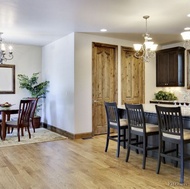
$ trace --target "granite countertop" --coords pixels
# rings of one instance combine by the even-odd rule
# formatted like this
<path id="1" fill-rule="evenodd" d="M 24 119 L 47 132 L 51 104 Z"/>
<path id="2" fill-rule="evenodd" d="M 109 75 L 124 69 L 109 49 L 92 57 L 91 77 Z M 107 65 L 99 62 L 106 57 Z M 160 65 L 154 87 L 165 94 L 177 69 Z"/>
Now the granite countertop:
<path id="1" fill-rule="evenodd" d="M 156 113 L 156 110 L 155 105 L 167 107 L 178 107 L 179 105 L 163 104 L 155 104 L 152 103 L 148 104 L 143 104 L 144 112 L 152 113 Z M 190 116 L 190 106 L 181 106 L 181 111 L 183 116 Z M 123 105 L 119 105 L 118 108 L 125 109 L 125 106 Z"/>

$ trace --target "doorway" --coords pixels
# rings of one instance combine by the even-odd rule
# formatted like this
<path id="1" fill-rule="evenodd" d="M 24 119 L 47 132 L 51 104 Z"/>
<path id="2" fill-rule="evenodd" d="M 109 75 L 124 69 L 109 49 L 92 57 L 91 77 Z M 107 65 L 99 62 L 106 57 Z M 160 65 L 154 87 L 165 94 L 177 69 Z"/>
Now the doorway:
<path id="1" fill-rule="evenodd" d="M 122 104 L 126 103 L 137 104 L 143 104 L 145 100 L 145 64 L 142 59 L 138 59 L 134 57 L 134 53 L 135 53 L 133 49 L 128 47 L 121 47 L 121 100 Z"/>
<path id="2" fill-rule="evenodd" d="M 95 43 L 95 41 L 92 45 L 92 125 L 92 129 L 93 135 L 101 134 L 106 133 L 107 127 L 106 122 L 106 118 L 104 105 L 104 101 L 110 102 L 115 101 L 117 102 L 118 96 L 118 64 L 117 59 L 118 47 L 115 45 L 104 44 L 100 43 Z"/>

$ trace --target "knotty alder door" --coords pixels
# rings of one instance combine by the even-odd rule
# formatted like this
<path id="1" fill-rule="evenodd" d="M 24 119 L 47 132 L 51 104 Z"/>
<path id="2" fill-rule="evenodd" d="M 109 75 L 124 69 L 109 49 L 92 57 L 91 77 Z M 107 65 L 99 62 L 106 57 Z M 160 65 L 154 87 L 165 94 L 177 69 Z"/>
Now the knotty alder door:
<path id="1" fill-rule="evenodd" d="M 121 100 L 122 104 L 126 103 L 130 103 L 135 104 L 144 103 L 144 96 L 145 91 L 144 78 L 145 73 L 144 68 L 144 63 L 142 59 L 137 59 L 133 56 L 134 54 L 134 50 L 131 48 L 122 47 L 121 50 Z"/>
<path id="2" fill-rule="evenodd" d="M 117 102 L 117 97 L 118 92 L 117 85 L 117 80 L 118 76 L 117 75 L 118 71 L 117 67 L 117 46 L 104 44 L 97 43 L 93 43 L 92 51 L 93 55 L 92 66 L 92 118 L 93 135 L 106 133 L 107 128 L 106 123 L 106 116 L 105 112 L 104 101 L 106 101 L 110 102 L 115 101 Z"/>

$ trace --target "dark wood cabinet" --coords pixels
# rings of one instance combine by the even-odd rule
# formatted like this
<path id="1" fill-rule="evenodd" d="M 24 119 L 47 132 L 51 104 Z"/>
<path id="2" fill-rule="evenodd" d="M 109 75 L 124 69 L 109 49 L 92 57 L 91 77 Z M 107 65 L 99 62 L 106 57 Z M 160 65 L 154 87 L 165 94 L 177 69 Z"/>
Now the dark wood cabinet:
<path id="1" fill-rule="evenodd" d="M 175 47 L 173 48 L 156 51 L 156 86 L 159 87 L 180 86 L 184 86 L 184 54 L 185 48 L 183 47 Z"/>

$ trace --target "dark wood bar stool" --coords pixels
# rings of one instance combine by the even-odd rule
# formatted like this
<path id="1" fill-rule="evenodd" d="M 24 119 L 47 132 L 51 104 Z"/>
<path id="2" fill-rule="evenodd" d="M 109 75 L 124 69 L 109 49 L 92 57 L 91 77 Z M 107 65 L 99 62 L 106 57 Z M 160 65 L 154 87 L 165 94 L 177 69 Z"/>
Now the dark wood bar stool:
<path id="1" fill-rule="evenodd" d="M 159 131 L 159 151 L 158 158 L 157 173 L 158 175 L 160 171 L 161 161 L 161 157 L 168 158 L 175 161 L 177 166 L 178 161 L 179 163 L 180 161 L 180 183 L 184 183 L 184 161 L 190 160 L 190 156 L 185 154 L 184 151 L 184 146 L 189 143 L 190 143 L 190 130 L 184 129 L 183 126 L 183 122 L 181 112 L 181 108 L 179 107 L 164 107 L 156 105 L 156 109 L 158 117 Z M 175 144 L 175 148 L 171 145 L 170 149 L 165 149 L 165 147 L 166 143 Z M 167 145 L 168 147 L 169 148 L 169 145 Z"/>
<path id="2" fill-rule="evenodd" d="M 143 108 L 142 104 L 125 104 L 126 110 L 127 110 L 128 124 L 128 145 L 127 149 L 126 162 L 128 162 L 130 154 L 130 149 L 132 148 L 136 150 L 137 151 L 141 151 L 143 154 L 143 161 L 142 168 L 145 169 L 146 159 L 147 155 L 147 151 L 152 150 L 158 149 L 158 146 L 148 146 L 148 138 L 149 136 L 158 135 L 158 125 L 147 123 L 145 121 L 145 117 Z M 132 142 L 132 135 L 135 135 L 142 138 L 142 141 L 138 141 Z"/>
<path id="3" fill-rule="evenodd" d="M 120 151 L 120 146 L 123 141 L 123 148 L 126 148 L 126 142 L 128 141 L 126 135 L 126 131 L 128 128 L 128 123 L 127 119 L 120 119 L 119 117 L 118 110 L 116 102 L 105 102 L 104 104 L 105 106 L 107 122 L 107 134 L 106 143 L 105 152 L 107 152 L 109 143 L 109 140 L 112 140 L 117 142 L 117 147 L 116 156 L 119 157 Z M 114 131 L 112 135 L 111 133 L 111 129 L 114 129 L 115 133 Z"/>

